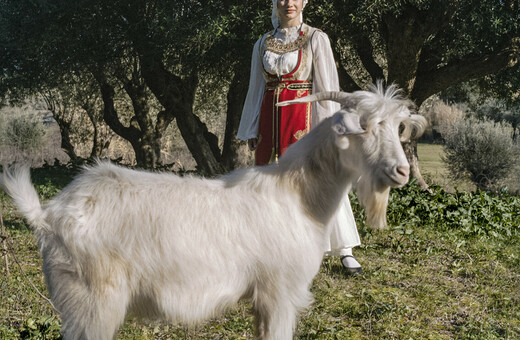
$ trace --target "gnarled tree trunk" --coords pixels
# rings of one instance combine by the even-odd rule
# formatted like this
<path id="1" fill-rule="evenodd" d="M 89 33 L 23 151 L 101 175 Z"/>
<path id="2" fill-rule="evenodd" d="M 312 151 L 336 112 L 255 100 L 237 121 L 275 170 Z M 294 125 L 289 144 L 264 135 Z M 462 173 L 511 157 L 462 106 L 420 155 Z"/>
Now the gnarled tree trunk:
<path id="1" fill-rule="evenodd" d="M 90 158 L 98 158 L 102 156 L 103 151 L 109 147 L 110 141 L 106 132 L 103 132 L 100 123 L 101 118 L 100 118 L 95 106 L 93 102 L 86 100 L 82 106 L 86 113 L 93 127 L 93 133 L 94 133 L 92 138 L 93 142 L 90 155 Z"/>
<path id="2" fill-rule="evenodd" d="M 162 63 L 148 54 L 144 53 L 140 56 L 143 77 L 147 85 L 165 109 L 165 112 L 172 115 L 176 119 L 177 125 L 188 148 L 195 160 L 199 168 L 205 175 L 212 176 L 223 172 L 224 168 L 220 162 L 220 151 L 218 145 L 218 138 L 208 130 L 206 125 L 193 113 L 193 104 L 197 82 L 197 76 L 194 74 L 184 79 L 168 71 Z"/>
<path id="3" fill-rule="evenodd" d="M 61 139 L 61 147 L 63 151 L 67 154 L 72 161 L 76 161 L 78 157 L 75 151 L 75 148 L 71 140 L 71 128 L 72 120 L 69 116 L 68 118 L 64 108 L 59 106 L 58 102 L 47 95 L 44 95 L 48 110 L 52 112 L 54 119 L 57 123 L 59 127 Z"/>
<path id="4" fill-rule="evenodd" d="M 234 75 L 227 93 L 227 115 L 225 133 L 222 154 L 222 164 L 225 170 L 229 171 L 233 169 L 238 165 L 244 165 L 246 164 L 241 164 L 242 160 L 239 155 L 238 151 L 242 144 L 236 137 L 240 121 L 243 106 L 248 89 L 249 79 L 248 74 L 249 76 L 249 60 L 241 59 L 235 66 Z"/>

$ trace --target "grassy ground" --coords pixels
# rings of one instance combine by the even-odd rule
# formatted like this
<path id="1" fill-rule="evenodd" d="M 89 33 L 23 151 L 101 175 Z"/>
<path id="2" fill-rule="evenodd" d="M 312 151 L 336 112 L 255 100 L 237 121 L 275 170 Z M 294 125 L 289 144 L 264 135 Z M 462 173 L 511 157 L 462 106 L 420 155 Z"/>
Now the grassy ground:
<path id="1" fill-rule="evenodd" d="M 422 174 L 427 182 L 427 183 L 442 186 L 446 190 L 452 192 L 457 190 L 462 191 L 475 191 L 475 186 L 470 181 L 461 179 L 457 180 L 450 178 L 449 173 L 442 160 L 443 152 L 443 146 L 439 144 L 418 143 L 418 158 Z"/>
<path id="2" fill-rule="evenodd" d="M 346 276 L 337 258 L 326 258 L 312 286 L 315 302 L 312 308 L 302 313 L 297 329 L 297 339 L 520 339 L 520 240 L 518 226 L 520 211 L 520 199 L 503 197 L 451 195 L 437 189 L 432 195 L 412 191 L 394 191 L 388 218 L 392 226 L 382 231 L 372 231 L 364 225 L 361 210 L 353 200 L 363 245 L 355 249 L 355 255 L 363 265 L 364 274 L 354 277 Z M 59 339 L 59 318 L 50 305 L 35 289 L 48 296 L 41 271 L 41 260 L 31 233 L 2 192 L 0 197 L 10 250 L 7 254 L 10 272 L 6 274 L 3 257 L 0 266 L 0 339 Z M 118 336 L 123 339 L 253 339 L 253 321 L 248 303 L 242 303 L 222 317 L 193 328 L 156 323 L 141 324 L 130 318 L 121 329 Z M 38 170 L 33 178 L 42 197 L 51 197 L 70 180 L 70 171 L 62 168 Z M 424 173 L 441 174 L 441 169 L 425 166 L 428 155 L 433 166 L 438 162 L 434 155 L 439 149 L 435 147 L 423 154 L 419 147 Z"/>

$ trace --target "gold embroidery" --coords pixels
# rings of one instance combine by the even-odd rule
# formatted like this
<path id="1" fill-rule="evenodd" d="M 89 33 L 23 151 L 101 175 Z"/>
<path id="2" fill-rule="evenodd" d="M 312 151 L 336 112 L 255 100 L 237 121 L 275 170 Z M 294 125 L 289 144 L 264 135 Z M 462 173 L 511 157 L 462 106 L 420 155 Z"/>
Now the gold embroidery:
<path id="1" fill-rule="evenodd" d="M 296 94 L 296 98 L 300 98 L 306 96 L 307 92 L 307 90 L 298 90 Z"/>
<path id="2" fill-rule="evenodd" d="M 311 103 L 306 103 L 305 120 L 305 130 L 299 130 L 295 133 L 293 135 L 297 141 L 298 140 L 299 140 L 309 132 L 311 127 Z"/>
<path id="3" fill-rule="evenodd" d="M 301 56 L 300 66 L 294 75 L 294 79 L 301 79 L 302 75 L 304 71 L 308 66 L 311 59 L 308 58 L 310 53 L 312 53 L 310 45 L 310 43 L 309 43 L 302 47 Z M 307 34 L 310 38 L 309 32 L 309 28 L 305 26 L 304 30 L 305 34 Z M 307 43 L 311 40 L 307 39 Z"/>
<path id="4" fill-rule="evenodd" d="M 312 88 L 312 82 L 310 81 L 306 81 L 308 82 L 294 83 L 288 84 L 287 87 L 290 90 L 311 90 Z"/>
<path id="5" fill-rule="evenodd" d="M 310 131 L 311 127 L 311 111 L 312 105 L 311 103 L 307 103 L 306 118 L 306 129 L 307 133 Z M 308 95 L 311 95 L 312 93 L 312 91 L 309 91 Z"/>
<path id="6" fill-rule="evenodd" d="M 305 135 L 306 135 L 307 132 L 304 130 L 301 130 L 297 131 L 294 135 L 294 137 L 298 140 L 299 140 Z"/>
<path id="7" fill-rule="evenodd" d="M 308 81 L 309 82 L 295 83 L 286 83 L 286 78 L 284 78 L 284 82 L 270 82 L 266 85 L 266 89 L 269 90 L 278 90 L 285 89 L 294 91 L 307 90 L 311 90 L 312 88 L 312 82 Z"/>
<path id="8" fill-rule="evenodd" d="M 297 51 L 301 49 L 304 46 L 308 39 L 308 35 L 305 30 L 295 41 L 285 44 L 278 42 L 270 32 L 265 40 L 265 45 L 267 50 L 274 53 L 281 55 L 287 53 Z"/>

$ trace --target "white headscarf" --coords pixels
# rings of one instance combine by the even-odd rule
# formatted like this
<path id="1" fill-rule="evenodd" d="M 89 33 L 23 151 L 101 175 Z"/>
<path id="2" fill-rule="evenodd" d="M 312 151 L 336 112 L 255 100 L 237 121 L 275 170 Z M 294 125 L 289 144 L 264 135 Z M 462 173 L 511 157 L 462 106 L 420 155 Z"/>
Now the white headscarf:
<path id="1" fill-rule="evenodd" d="M 271 21 L 274 29 L 278 28 L 280 21 L 279 23 L 279 18 L 277 8 L 277 4 L 278 0 L 272 0 L 273 7 L 272 8 L 272 14 Z M 300 22 L 303 22 L 303 14 L 302 16 L 303 10 L 303 9 L 306 5 L 308 1 L 309 0 L 303 0 L 302 13 L 300 14 Z"/>

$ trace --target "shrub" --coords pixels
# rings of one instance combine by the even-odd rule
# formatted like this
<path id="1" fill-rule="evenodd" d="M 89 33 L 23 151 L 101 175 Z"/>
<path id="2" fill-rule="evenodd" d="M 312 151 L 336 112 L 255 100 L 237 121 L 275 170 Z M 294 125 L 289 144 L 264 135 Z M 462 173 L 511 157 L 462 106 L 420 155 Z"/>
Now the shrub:
<path id="1" fill-rule="evenodd" d="M 425 118 L 428 120 L 429 126 L 432 130 L 433 138 L 438 140 L 438 137 L 443 135 L 443 129 L 447 126 L 453 125 L 457 121 L 463 118 L 464 113 L 461 108 L 455 105 L 449 105 L 440 100 L 435 100 L 428 109 L 424 113 Z"/>
<path id="2" fill-rule="evenodd" d="M 13 115 L 3 123 L 3 143 L 7 145 L 16 147 L 24 151 L 30 151 L 44 144 L 45 128 L 39 116 L 32 114 L 25 114 Z"/>
<path id="3" fill-rule="evenodd" d="M 481 190 L 489 190 L 494 189 L 498 182 L 506 178 L 518 163 L 519 148 L 512 139 L 512 128 L 505 123 L 495 123 L 488 120 L 481 121 L 471 117 L 466 119 L 457 121 L 452 125 L 443 126 L 442 131 L 445 142 L 444 147 L 445 155 L 443 159 L 452 177 L 456 178 L 467 177 Z"/>

